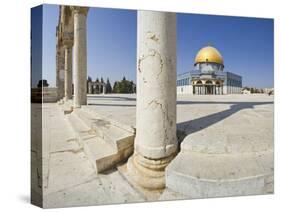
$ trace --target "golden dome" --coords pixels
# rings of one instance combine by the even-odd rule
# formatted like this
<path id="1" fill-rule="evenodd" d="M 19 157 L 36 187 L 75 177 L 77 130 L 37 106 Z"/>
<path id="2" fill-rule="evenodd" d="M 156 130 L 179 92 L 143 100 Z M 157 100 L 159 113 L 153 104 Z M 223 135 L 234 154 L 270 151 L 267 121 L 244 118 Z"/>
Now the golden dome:
<path id="1" fill-rule="evenodd" d="M 211 62 L 221 64 L 223 65 L 224 64 L 223 59 L 219 51 L 215 48 L 211 46 L 208 46 L 201 48 L 197 54 L 195 58 L 195 64 L 205 62 Z"/>

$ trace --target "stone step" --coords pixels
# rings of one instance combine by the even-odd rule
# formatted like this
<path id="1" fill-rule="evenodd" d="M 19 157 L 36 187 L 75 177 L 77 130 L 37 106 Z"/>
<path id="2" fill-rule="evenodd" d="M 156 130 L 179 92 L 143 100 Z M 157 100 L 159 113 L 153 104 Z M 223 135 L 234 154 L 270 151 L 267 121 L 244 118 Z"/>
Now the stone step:
<path id="1" fill-rule="evenodd" d="M 136 130 L 134 126 L 131 126 L 123 123 L 110 117 L 111 116 L 105 116 L 105 115 L 98 113 L 100 114 L 98 114 L 101 119 L 104 119 L 108 121 L 113 125 L 124 130 L 129 132 L 130 133 L 135 134 Z M 96 108 L 92 108 L 94 107 L 86 105 L 88 106 L 82 106 L 83 109 L 88 112 L 92 114 L 96 114 L 95 109 Z"/>
<path id="2" fill-rule="evenodd" d="M 85 153 L 95 168 L 96 172 L 96 173 L 100 173 L 111 168 L 115 166 L 115 163 L 118 159 L 118 153 L 112 148 L 113 147 L 99 137 L 96 136 L 89 139 L 83 141 L 83 148 Z"/>
<path id="3" fill-rule="evenodd" d="M 92 115 L 86 112 L 81 109 L 76 109 L 71 113 L 65 115 L 80 145 L 94 167 L 97 173 L 102 172 L 116 166 L 119 162 L 126 160 L 133 152 L 133 143 L 134 135 L 110 125 L 110 123 L 97 117 L 93 118 Z"/>
<path id="4" fill-rule="evenodd" d="M 68 114 L 72 112 L 73 110 L 73 101 L 71 100 L 64 101 L 66 100 L 60 100 L 59 106 L 60 104 L 62 111 L 65 113 L 63 114 Z"/>
<path id="5" fill-rule="evenodd" d="M 191 151 L 181 151 L 166 169 L 166 187 L 185 196 L 196 198 L 224 197 L 229 196 L 252 195 L 271 193 L 271 188 L 267 189 L 266 179 L 269 179 L 273 174 L 271 168 L 268 164 L 272 163 L 272 151 L 264 152 L 260 154 L 247 153 L 239 154 L 210 154 Z"/>
<path id="6" fill-rule="evenodd" d="M 72 113 L 66 115 L 66 119 L 67 119 L 70 125 L 70 126 L 74 132 L 76 136 L 81 137 L 85 135 L 88 135 L 90 130 L 92 129 L 90 128 L 78 117 Z"/>
<path id="7" fill-rule="evenodd" d="M 75 115 L 81 119 L 84 123 L 91 131 L 92 133 L 98 135 L 115 148 L 117 151 L 126 149 L 129 147 L 133 146 L 134 138 L 134 134 L 127 131 L 114 125 L 109 121 L 100 116 L 99 114 L 90 112 L 81 108 L 73 111 L 73 115 Z"/>

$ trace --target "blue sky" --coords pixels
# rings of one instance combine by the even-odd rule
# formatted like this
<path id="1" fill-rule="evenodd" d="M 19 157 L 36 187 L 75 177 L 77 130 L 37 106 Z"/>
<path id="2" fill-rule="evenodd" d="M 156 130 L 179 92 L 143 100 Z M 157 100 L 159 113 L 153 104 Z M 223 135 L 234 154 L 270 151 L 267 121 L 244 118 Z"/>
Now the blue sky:
<path id="1" fill-rule="evenodd" d="M 241 75 L 243 78 L 243 86 L 264 87 L 273 87 L 274 68 L 273 43 L 273 19 L 248 18 L 240 17 L 187 14 L 177 14 L 177 74 L 193 69 L 194 58 L 199 49 L 208 44 L 211 44 L 219 50 L 224 58 L 225 66 L 225 70 Z M 116 80 L 121 80 L 123 76 L 130 80 L 136 81 L 136 36 L 137 24 L 136 11 L 131 10 L 92 8 L 89 11 L 87 21 L 88 32 L 87 36 L 88 66 L 88 75 L 95 79 L 98 77 L 109 78 L 112 84 Z M 51 86 L 55 86 L 55 58 L 56 38 L 55 31 L 58 21 L 59 6 L 53 5 L 45 5 L 43 17 L 43 78 L 46 78 Z"/>

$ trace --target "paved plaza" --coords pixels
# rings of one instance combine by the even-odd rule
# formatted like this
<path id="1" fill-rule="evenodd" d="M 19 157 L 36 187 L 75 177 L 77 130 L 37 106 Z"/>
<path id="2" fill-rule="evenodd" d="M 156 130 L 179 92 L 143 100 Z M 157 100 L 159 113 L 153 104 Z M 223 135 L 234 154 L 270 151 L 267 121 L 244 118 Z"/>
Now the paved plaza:
<path id="1" fill-rule="evenodd" d="M 260 95 L 244 95 L 234 94 L 232 95 L 218 95 L 214 96 L 210 95 L 178 95 L 177 100 L 177 124 L 180 129 L 184 129 L 188 134 L 209 127 L 214 127 L 217 129 L 221 122 L 237 126 L 231 130 L 237 129 L 240 132 L 246 132 L 252 127 L 266 129 L 273 131 L 273 96 L 269 96 L 264 94 Z M 88 95 L 88 106 L 84 107 L 89 107 L 108 117 L 112 118 L 128 125 L 135 126 L 136 120 L 136 95 L 116 94 L 111 95 Z M 255 129 L 254 133 L 259 133 Z M 261 118 L 267 119 L 262 121 Z"/>
<path id="2" fill-rule="evenodd" d="M 209 155 L 213 153 L 234 153 L 231 157 L 236 157 L 236 163 L 240 158 L 241 170 L 244 166 L 240 153 L 250 152 L 254 154 L 262 152 L 270 152 L 270 159 L 263 160 L 265 171 L 273 172 L 273 113 L 274 109 L 273 96 L 263 95 L 242 95 L 235 94 L 231 95 L 202 96 L 184 95 L 177 96 L 177 129 L 185 132 L 186 137 L 181 144 L 182 150 L 166 169 L 170 170 L 167 182 L 171 186 L 163 191 L 157 198 L 159 200 L 197 198 L 196 191 L 189 190 L 182 191 L 179 184 L 173 183 L 174 179 L 185 184 L 184 178 L 179 180 L 174 173 L 186 163 L 185 158 L 186 151 L 193 152 L 189 156 L 195 152 Z M 43 182 L 44 207 L 57 207 L 120 203 L 145 201 L 150 199 L 129 183 L 116 168 L 102 173 L 97 172 L 77 140 L 76 136 L 60 105 L 56 103 L 45 103 L 43 107 Z M 111 120 L 114 120 L 122 125 L 134 128 L 136 121 L 136 96 L 121 94 L 106 95 L 88 95 L 88 106 L 82 106 Z M 261 193 L 273 193 L 273 177 L 268 183 L 267 190 Z M 32 161 L 36 160 L 36 150 L 32 150 Z M 245 173 L 232 173 L 239 178 Z M 217 194 L 207 194 L 202 197 L 215 196 Z M 221 168 L 227 170 L 227 164 Z M 209 172 L 206 176 L 214 176 Z M 38 183 L 33 175 L 34 183 Z M 261 171 L 258 167 L 254 172 Z M 176 162 L 181 158 L 180 164 Z M 198 170 L 194 166 L 192 170 Z M 37 172 L 32 172 L 34 176 Z"/>

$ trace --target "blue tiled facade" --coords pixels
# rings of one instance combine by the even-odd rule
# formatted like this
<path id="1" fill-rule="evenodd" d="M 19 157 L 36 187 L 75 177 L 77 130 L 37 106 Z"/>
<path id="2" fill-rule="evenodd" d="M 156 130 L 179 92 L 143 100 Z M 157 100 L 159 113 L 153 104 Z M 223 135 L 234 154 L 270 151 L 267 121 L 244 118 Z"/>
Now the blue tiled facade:
<path id="1" fill-rule="evenodd" d="M 183 93 L 192 94 L 197 94 L 194 90 L 194 86 L 196 86 L 196 82 L 201 81 L 211 81 L 215 83 L 220 81 L 220 88 L 223 91 L 219 93 L 220 94 L 226 94 L 239 93 L 241 92 L 242 84 L 242 77 L 236 74 L 230 72 L 226 72 L 221 70 L 213 72 L 205 73 L 207 72 L 202 72 L 199 70 L 194 70 L 181 74 L 177 75 L 177 93 L 180 93 L 185 94 Z M 218 93 L 219 92 L 214 92 L 210 94 L 218 94 Z"/>

